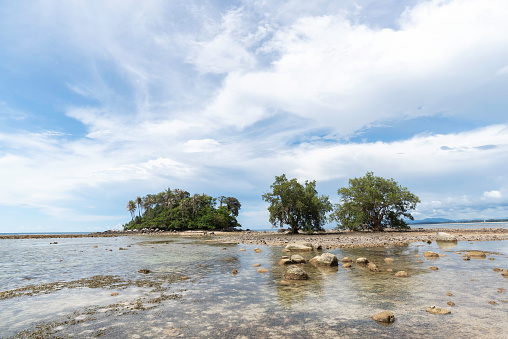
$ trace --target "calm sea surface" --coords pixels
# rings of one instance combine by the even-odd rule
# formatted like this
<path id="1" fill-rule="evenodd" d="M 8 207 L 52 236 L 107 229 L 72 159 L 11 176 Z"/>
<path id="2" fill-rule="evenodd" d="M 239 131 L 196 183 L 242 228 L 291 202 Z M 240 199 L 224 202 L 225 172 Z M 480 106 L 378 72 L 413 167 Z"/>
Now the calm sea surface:
<path id="1" fill-rule="evenodd" d="M 255 245 L 215 245 L 199 239 L 147 237 L 134 237 L 110 238 L 42 239 L 0 240 L 0 292 L 16 291 L 17 296 L 0 300 L 0 337 L 37 333 L 42 336 L 128 338 L 211 337 L 300 338 L 347 337 L 356 338 L 375 337 L 468 338 L 474 336 L 485 338 L 502 338 L 508 333 L 508 280 L 492 269 L 496 267 L 508 269 L 508 241 L 474 242 L 459 242 L 455 248 L 435 244 L 417 243 L 404 247 L 328 250 L 339 257 L 366 257 L 377 264 L 381 271 L 375 273 L 354 264 L 351 269 L 317 269 L 308 264 L 302 267 L 309 273 L 310 280 L 291 286 L 279 285 L 284 269 L 277 264 L 283 254 L 280 247 L 257 246 L 263 253 L 254 252 Z M 397 320 L 392 326 L 382 326 L 369 317 L 383 310 L 392 310 Z M 471 249 L 489 251 L 488 259 L 463 260 L 461 253 Z M 424 308 L 433 305 L 452 310 L 450 315 L 431 315 Z M 422 257 L 428 249 L 447 256 L 431 260 Z M 395 278 L 394 273 L 399 270 L 408 271 L 410 278 Z M 256 262 L 270 271 L 263 274 L 257 272 Z M 95 285 L 92 278 L 100 276 L 104 283 Z M 391 265 L 384 262 L 385 257 L 395 258 Z M 300 253 L 308 260 L 316 254 Z M 151 270 L 149 274 L 137 273 L 141 269 Z M 429 266 L 438 266 L 438 271 L 429 270 Z M 448 301 L 454 302 L 455 306 L 447 306 Z"/>

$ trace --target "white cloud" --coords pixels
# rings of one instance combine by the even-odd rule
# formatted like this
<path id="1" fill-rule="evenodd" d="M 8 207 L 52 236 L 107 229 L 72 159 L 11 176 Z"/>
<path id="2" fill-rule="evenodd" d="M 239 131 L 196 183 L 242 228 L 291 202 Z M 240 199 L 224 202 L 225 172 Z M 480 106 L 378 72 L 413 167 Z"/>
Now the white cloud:
<path id="1" fill-rule="evenodd" d="M 491 191 L 485 192 L 484 191 L 483 197 L 486 199 L 501 199 L 503 196 L 501 192 L 496 190 Z"/>

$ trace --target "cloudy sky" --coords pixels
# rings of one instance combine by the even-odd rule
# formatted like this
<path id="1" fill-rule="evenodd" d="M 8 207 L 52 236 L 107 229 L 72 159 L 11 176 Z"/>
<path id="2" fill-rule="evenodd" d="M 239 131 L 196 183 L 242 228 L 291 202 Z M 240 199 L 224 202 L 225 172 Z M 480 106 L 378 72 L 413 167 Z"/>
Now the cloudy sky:
<path id="1" fill-rule="evenodd" d="M 2 0 L 0 16 L 0 232 L 99 231 L 117 227 L 131 219 L 125 207 L 128 200 L 171 187 L 202 194 L 236 196 L 242 203 L 240 221 L 245 228 L 269 228 L 268 215 L 261 195 L 268 191 L 275 175 L 285 174 L 303 180 L 317 180 L 319 191 L 338 203 L 337 189 L 347 185 L 347 179 L 364 175 L 368 171 L 395 180 L 422 198 L 414 218 L 508 218 L 508 2 L 504 0 L 404 0 L 228 1 L 48 0 L 34 1 Z"/>

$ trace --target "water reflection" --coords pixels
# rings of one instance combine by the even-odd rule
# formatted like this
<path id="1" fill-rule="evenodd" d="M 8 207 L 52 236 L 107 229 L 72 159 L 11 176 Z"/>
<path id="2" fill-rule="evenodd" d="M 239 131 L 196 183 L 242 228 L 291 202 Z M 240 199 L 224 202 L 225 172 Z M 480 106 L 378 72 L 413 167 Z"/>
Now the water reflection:
<path id="1" fill-rule="evenodd" d="M 437 244 L 439 248 L 445 250 L 449 249 L 453 249 L 453 248 L 457 247 L 458 242 L 456 241 L 436 241 Z"/>

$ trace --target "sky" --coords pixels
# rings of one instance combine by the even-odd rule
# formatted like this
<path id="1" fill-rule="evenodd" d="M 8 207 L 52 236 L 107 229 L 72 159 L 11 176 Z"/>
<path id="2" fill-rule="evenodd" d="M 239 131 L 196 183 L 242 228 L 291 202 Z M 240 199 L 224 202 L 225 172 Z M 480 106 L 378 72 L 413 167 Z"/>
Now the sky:
<path id="1" fill-rule="evenodd" d="M 397 181 L 422 199 L 413 214 L 416 219 L 441 217 L 451 219 L 508 218 L 508 2 L 504 0 L 403 0 L 230 1 L 46 0 L 36 1 L 0 0 L 0 232 L 88 232 L 119 228 L 131 218 L 125 203 L 137 197 L 177 188 L 195 193 L 238 197 L 242 204 L 239 221 L 245 229 L 269 228 L 267 205 L 260 196 L 269 191 L 276 175 L 285 174 L 302 182 L 316 179 L 319 193 L 328 195 L 333 203 L 341 201 L 336 190 L 368 172 Z"/>

